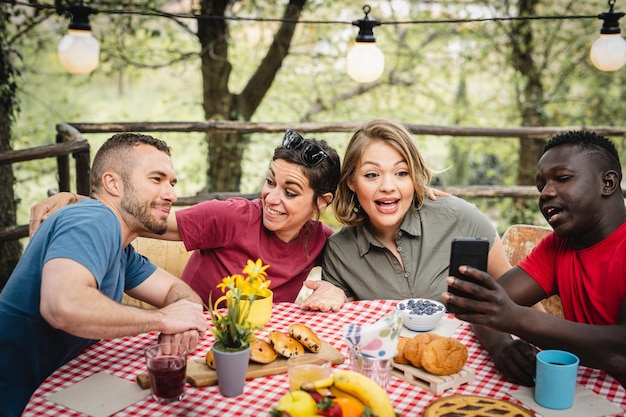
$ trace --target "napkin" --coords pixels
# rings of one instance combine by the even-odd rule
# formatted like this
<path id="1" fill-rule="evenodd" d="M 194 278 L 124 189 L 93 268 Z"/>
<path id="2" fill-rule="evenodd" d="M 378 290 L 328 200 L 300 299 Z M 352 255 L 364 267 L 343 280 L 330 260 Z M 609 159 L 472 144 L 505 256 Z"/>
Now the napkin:
<path id="1" fill-rule="evenodd" d="M 397 353 L 397 349 L 398 341 L 402 327 L 402 318 L 399 312 L 395 308 L 392 312 L 373 324 L 360 326 L 353 324 L 344 325 L 344 335 L 347 341 L 348 346 L 364 357 L 380 359 L 389 359 L 394 357 Z"/>
<path id="2" fill-rule="evenodd" d="M 88 415 L 94 417 L 107 417 L 137 402 L 146 398 L 151 392 L 143 390 L 134 382 L 114 376 L 104 372 L 102 372 L 91 376 L 63 390 L 48 396 L 47 399 L 71 409 Z"/>
<path id="3" fill-rule="evenodd" d="M 530 387 L 521 387 L 513 391 L 509 391 L 509 394 L 523 403 L 526 407 L 531 409 L 544 417 L 598 417 L 625 413 L 624 410 L 604 397 L 600 396 L 578 384 L 576 388 L 573 407 L 563 410 L 557 410 L 545 408 L 537 404 L 534 399 L 534 388 Z"/>

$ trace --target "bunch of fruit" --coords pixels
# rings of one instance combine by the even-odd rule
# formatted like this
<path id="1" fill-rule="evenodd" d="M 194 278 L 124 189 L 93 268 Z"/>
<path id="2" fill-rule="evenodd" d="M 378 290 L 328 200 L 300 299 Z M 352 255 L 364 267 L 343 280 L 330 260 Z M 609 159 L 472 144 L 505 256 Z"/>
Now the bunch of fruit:
<path id="1" fill-rule="evenodd" d="M 271 417 L 311 417 L 316 416 L 339 417 L 397 417 L 386 391 L 381 386 L 371 379 L 356 372 L 345 370 L 340 370 L 333 373 L 330 377 L 308 383 L 303 384 L 300 390 L 292 391 L 282 397 L 276 407 L 269 412 Z"/>
<path id="2" fill-rule="evenodd" d="M 406 304 L 402 303 L 397 304 L 400 310 L 405 310 L 409 311 L 409 314 L 426 315 L 431 315 L 437 312 L 444 310 L 444 306 L 441 304 L 437 304 L 429 300 L 421 299 L 416 300 L 410 299 Z"/>

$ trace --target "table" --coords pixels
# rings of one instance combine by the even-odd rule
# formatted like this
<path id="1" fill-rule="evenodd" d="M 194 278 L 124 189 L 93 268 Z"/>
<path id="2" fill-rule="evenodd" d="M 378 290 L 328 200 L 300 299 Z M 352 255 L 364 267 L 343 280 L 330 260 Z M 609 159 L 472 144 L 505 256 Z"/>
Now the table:
<path id="1" fill-rule="evenodd" d="M 94 345 L 56 371 L 40 386 L 31 399 L 23 416 L 83 416 L 78 413 L 46 400 L 47 396 L 102 371 L 133 381 L 137 375 L 146 372 L 143 356 L 144 349 L 156 340 L 156 333 L 147 333 L 132 337 L 102 341 Z M 234 398 L 221 397 L 217 386 L 198 388 L 187 386 L 185 398 L 180 402 L 166 405 L 158 404 L 149 397 L 117 413 L 115 417 L 128 416 L 268 416 L 268 412 L 289 389 L 287 374 L 282 374 L 248 380 L 242 396 Z M 348 303 L 337 313 L 325 313 L 301 310 L 296 303 L 274 303 L 272 317 L 265 330 L 286 331 L 290 323 L 299 322 L 307 324 L 321 337 L 347 356 L 347 346 L 343 339 L 342 328 L 347 323 L 365 324 L 373 323 L 392 311 L 395 301 L 387 300 L 373 300 Z M 454 336 L 467 346 L 469 355 L 467 364 L 475 370 L 474 383 L 462 385 L 459 389 L 445 391 L 442 395 L 460 394 L 479 395 L 508 400 L 520 404 L 506 392 L 515 389 L 516 385 L 505 381 L 496 371 L 468 325 L 464 323 L 455 330 Z M 396 410 L 404 416 L 419 416 L 429 403 L 440 397 L 393 376 L 387 389 Z M 626 391 L 611 377 L 599 370 L 581 367 L 579 371 L 578 382 L 598 394 L 621 406 L 625 411 L 622 415 L 626 415 Z M 201 342 L 200 346 L 189 358 L 202 358 L 215 340 L 210 333 Z M 337 365 L 334 369 L 350 369 L 347 359 L 343 364 Z"/>

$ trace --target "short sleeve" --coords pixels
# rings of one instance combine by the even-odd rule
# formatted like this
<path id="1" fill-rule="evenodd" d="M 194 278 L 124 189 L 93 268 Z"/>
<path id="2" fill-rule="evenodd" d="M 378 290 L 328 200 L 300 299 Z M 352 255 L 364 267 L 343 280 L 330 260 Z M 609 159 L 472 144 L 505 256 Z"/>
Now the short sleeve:
<path id="1" fill-rule="evenodd" d="M 143 282 L 156 271 L 157 266 L 144 256 L 136 252 L 132 245 L 129 245 L 125 250 L 127 258 L 126 271 L 125 291 L 134 288 Z"/>

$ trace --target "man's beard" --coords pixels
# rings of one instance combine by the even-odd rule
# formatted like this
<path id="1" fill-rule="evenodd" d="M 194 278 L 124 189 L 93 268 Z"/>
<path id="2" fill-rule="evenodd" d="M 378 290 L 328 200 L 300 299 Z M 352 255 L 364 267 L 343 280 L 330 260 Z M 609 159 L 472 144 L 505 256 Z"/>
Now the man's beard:
<path id="1" fill-rule="evenodd" d="M 151 232 L 160 235 L 164 234 L 167 230 L 167 220 L 158 219 L 151 215 L 151 207 L 156 204 L 152 202 L 143 203 L 136 198 L 136 193 L 134 188 L 132 185 L 125 183 L 125 197 L 121 202 L 121 208 L 125 211 Z"/>

